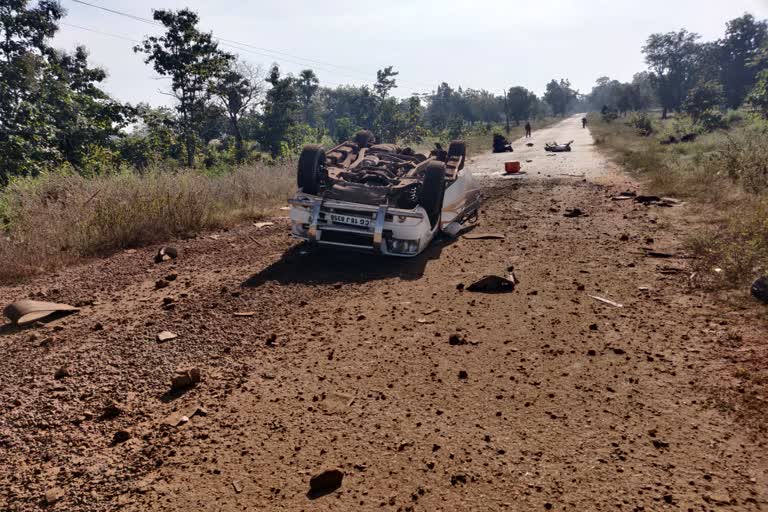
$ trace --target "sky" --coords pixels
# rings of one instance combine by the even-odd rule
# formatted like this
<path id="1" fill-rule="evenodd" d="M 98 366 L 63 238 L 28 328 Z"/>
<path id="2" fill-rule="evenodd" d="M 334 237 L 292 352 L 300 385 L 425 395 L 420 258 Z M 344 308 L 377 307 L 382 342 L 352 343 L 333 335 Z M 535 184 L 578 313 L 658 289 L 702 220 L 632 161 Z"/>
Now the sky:
<path id="1" fill-rule="evenodd" d="M 598 77 L 605 76 L 623 81 L 631 80 L 633 74 L 646 68 L 640 49 L 650 34 L 685 28 L 701 35 L 704 41 L 723 37 L 726 21 L 749 12 L 760 18 L 768 18 L 768 0 L 465 0 L 382 0 L 373 3 L 356 0 L 150 0 L 86 0 L 91 4 L 151 20 L 152 10 L 190 8 L 199 14 L 201 28 L 222 39 L 223 48 L 264 69 L 276 62 L 285 73 L 295 73 L 307 68 L 314 69 L 323 85 L 374 83 L 377 69 L 391 65 L 399 72 L 397 96 L 432 92 L 441 81 L 456 87 L 484 89 L 500 94 L 507 87 L 521 85 L 541 95 L 550 79 L 566 78 L 582 93 L 588 93 Z M 161 27 L 69 0 L 60 0 L 67 12 L 53 45 L 68 50 L 84 44 L 89 50 L 91 63 L 107 69 L 109 76 L 103 87 L 118 100 L 134 103 L 169 104 L 170 98 L 163 94 L 168 82 L 157 75 L 131 48 L 146 35 L 161 33 Z"/>

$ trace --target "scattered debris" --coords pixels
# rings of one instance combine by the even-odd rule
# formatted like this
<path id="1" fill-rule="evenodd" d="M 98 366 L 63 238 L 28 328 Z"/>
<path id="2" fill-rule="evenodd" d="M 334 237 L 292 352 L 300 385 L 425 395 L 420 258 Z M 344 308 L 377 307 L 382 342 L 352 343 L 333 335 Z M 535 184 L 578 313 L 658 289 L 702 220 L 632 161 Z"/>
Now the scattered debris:
<path id="1" fill-rule="evenodd" d="M 469 292 L 494 293 L 508 293 L 513 291 L 515 287 L 515 283 L 514 281 L 493 275 L 489 275 L 471 284 L 467 289 Z"/>
<path id="2" fill-rule="evenodd" d="M 449 337 L 449 344 L 453 346 L 464 345 L 468 344 L 467 340 L 462 337 L 461 335 L 457 334 L 451 334 Z"/>
<path id="3" fill-rule="evenodd" d="M 453 475 L 451 476 L 450 481 L 450 482 L 452 486 L 456 486 L 458 484 L 466 484 L 467 482 L 467 476 L 464 474 L 458 473 L 460 474 Z"/>
<path id="4" fill-rule="evenodd" d="M 24 325 L 29 324 L 47 317 L 56 313 L 62 313 L 66 314 L 78 312 L 79 308 L 65 304 L 35 301 L 25 299 L 13 303 L 9 305 L 4 309 L 3 314 L 13 322 L 18 325 Z"/>
<path id="5" fill-rule="evenodd" d="M 344 475 L 342 471 L 338 469 L 328 469 L 311 477 L 309 484 L 310 488 L 308 494 L 311 499 L 323 496 L 332 492 L 341 487 Z"/>
<path id="6" fill-rule="evenodd" d="M 172 247 L 161 247 L 158 251 L 154 259 L 155 263 L 159 263 L 173 259 L 176 259 L 178 255 L 177 249 Z"/>
<path id="7" fill-rule="evenodd" d="M 495 153 L 512 152 L 513 150 L 511 143 L 501 134 L 495 133 L 493 135 L 492 148 L 492 152 Z"/>
<path id="8" fill-rule="evenodd" d="M 206 409 L 200 404 L 196 404 L 176 411 L 169 415 L 164 421 L 165 424 L 175 427 L 182 425 L 189 422 L 191 418 L 197 415 L 202 416 L 206 416 L 208 413 Z"/>
<path id="9" fill-rule="evenodd" d="M 58 487 L 53 487 L 45 492 L 44 500 L 46 505 L 54 505 L 58 500 L 64 496 L 65 492 L 62 488 Z"/>
<path id="10" fill-rule="evenodd" d="M 673 254 L 669 253 L 667 253 L 651 250 L 646 249 L 646 253 L 645 254 L 647 257 L 664 259 L 671 258 L 676 258 L 677 256 Z"/>
<path id="11" fill-rule="evenodd" d="M 679 268 L 666 266 L 662 266 L 657 268 L 657 271 L 662 274 L 672 274 L 683 273 L 687 272 L 686 269 Z"/>
<path id="12" fill-rule="evenodd" d="M 201 381 L 201 372 L 199 368 L 193 368 L 186 370 L 177 370 L 176 375 L 172 378 L 171 385 L 171 390 L 174 391 L 184 390 L 194 386 Z"/>
<path id="13" fill-rule="evenodd" d="M 55 371 L 54 375 L 54 379 L 57 380 L 61 380 L 69 376 L 70 376 L 70 374 L 66 366 L 62 366 Z"/>
<path id="14" fill-rule="evenodd" d="M 177 334 L 169 331 L 162 331 L 156 335 L 156 339 L 158 343 L 161 343 L 172 340 L 177 338 L 178 336 Z"/>
<path id="15" fill-rule="evenodd" d="M 521 170 L 521 163 L 518 161 L 509 161 L 504 163 L 504 169 L 506 174 L 515 174 L 520 172 Z"/>
<path id="16" fill-rule="evenodd" d="M 108 420 L 113 419 L 121 415 L 124 411 L 118 405 L 114 403 L 109 403 L 104 409 L 100 417 L 101 420 Z"/>
<path id="17" fill-rule="evenodd" d="M 566 209 L 565 214 L 564 212 L 563 216 L 569 218 L 573 218 L 582 216 L 586 216 L 586 212 L 585 212 L 579 208 L 574 208 L 570 209 Z"/>
<path id="18" fill-rule="evenodd" d="M 274 222 L 265 221 L 263 222 L 254 222 L 253 225 L 258 229 L 265 227 L 274 225 Z"/>
<path id="19" fill-rule="evenodd" d="M 241 482 L 240 482 L 236 480 L 232 482 L 232 485 L 236 493 L 241 493 L 243 489 Z"/>
<path id="20" fill-rule="evenodd" d="M 124 430 L 118 430 L 114 435 L 110 446 L 115 446 L 119 444 L 123 443 L 129 440 L 131 436 L 130 433 Z"/>
<path id="21" fill-rule="evenodd" d="M 545 151 L 552 152 L 571 152 L 571 144 L 575 141 L 571 141 L 565 144 L 558 144 L 557 142 L 549 143 L 545 143 Z"/>
<path id="22" fill-rule="evenodd" d="M 691 142 L 695 141 L 698 135 L 695 133 L 689 133 L 684 135 L 678 139 L 675 135 L 669 135 L 667 138 L 660 141 L 660 145 L 668 145 L 680 143 L 684 143 Z"/>
<path id="23" fill-rule="evenodd" d="M 505 235 L 500 233 L 470 233 L 463 236 L 464 239 L 473 240 L 498 239 L 505 239 Z"/>
<path id="24" fill-rule="evenodd" d="M 623 308 L 624 306 L 623 305 L 612 300 L 597 296 L 591 295 L 588 296 L 596 300 L 604 303 L 618 308 Z"/>
<path id="25" fill-rule="evenodd" d="M 764 303 L 768 304 L 768 276 L 762 276 L 754 281 L 751 286 L 751 294 L 756 298 Z"/>
<path id="26" fill-rule="evenodd" d="M 662 199 L 658 196 L 652 195 L 638 195 L 634 197 L 635 201 L 642 204 L 650 204 L 655 203 L 660 201 Z"/>

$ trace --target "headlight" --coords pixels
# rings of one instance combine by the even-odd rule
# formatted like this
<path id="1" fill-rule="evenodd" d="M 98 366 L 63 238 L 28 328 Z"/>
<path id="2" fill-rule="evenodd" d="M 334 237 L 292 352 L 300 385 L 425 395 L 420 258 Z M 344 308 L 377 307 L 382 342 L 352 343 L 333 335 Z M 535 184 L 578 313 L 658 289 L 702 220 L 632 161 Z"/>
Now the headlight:
<path id="1" fill-rule="evenodd" d="M 418 251 L 418 247 L 419 243 L 418 240 L 407 240 L 392 238 L 388 238 L 386 241 L 387 245 L 387 249 L 389 253 L 406 254 L 414 254 Z"/>

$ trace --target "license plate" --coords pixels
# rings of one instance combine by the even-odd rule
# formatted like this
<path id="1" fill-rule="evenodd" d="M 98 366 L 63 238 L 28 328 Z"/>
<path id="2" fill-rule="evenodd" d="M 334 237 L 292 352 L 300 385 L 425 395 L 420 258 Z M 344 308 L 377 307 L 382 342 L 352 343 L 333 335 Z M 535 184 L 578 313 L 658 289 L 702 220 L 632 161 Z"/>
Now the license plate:
<path id="1" fill-rule="evenodd" d="M 369 227 L 372 219 L 368 218 L 344 215 L 330 213 L 329 216 L 332 223 L 343 224 L 355 226 L 360 227 Z"/>

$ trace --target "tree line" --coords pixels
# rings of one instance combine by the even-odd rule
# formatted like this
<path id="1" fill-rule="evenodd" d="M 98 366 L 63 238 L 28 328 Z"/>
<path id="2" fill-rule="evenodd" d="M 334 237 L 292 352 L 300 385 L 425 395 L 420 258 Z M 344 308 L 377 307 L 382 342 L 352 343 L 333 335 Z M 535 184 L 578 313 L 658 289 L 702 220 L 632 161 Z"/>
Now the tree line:
<path id="1" fill-rule="evenodd" d="M 758 20 L 749 13 L 727 22 L 723 37 L 715 41 L 703 42 L 700 35 L 683 29 L 674 32 L 651 34 L 642 49 L 648 69 L 635 75 L 631 82 L 624 83 L 601 76 L 585 100 L 591 110 L 601 110 L 608 119 L 634 111 L 639 111 L 654 107 L 660 108 L 664 119 L 671 111 L 691 115 L 693 120 L 714 129 L 720 126 L 724 109 L 752 108 L 768 118 L 768 21 Z"/>
<path id="2" fill-rule="evenodd" d="M 239 162 L 261 158 L 273 159 L 294 156 L 304 143 L 317 142 L 329 145 L 351 137 L 358 129 L 371 129 L 384 142 L 418 143 L 428 137 L 457 138 L 470 129 L 510 124 L 587 109 L 602 110 L 610 116 L 660 105 L 664 112 L 685 110 L 698 118 L 713 119 L 720 109 L 747 104 L 768 112 L 768 59 L 766 23 L 747 14 L 728 23 L 724 39 L 702 44 L 698 35 L 684 31 L 652 35 L 643 50 L 650 69 L 636 75 L 629 84 L 601 77 L 589 95 L 581 95 L 566 78 L 550 80 L 542 97 L 519 85 L 500 92 L 458 87 L 442 82 L 432 91 L 402 99 L 394 95 L 400 74 L 391 66 L 380 69 L 370 85 L 323 86 L 310 68 L 295 75 L 285 73 L 275 64 L 265 71 L 222 49 L 214 35 L 199 28 L 199 16 L 189 9 L 153 11 L 153 19 L 163 27 L 162 35 L 146 37 L 132 49 L 161 76 L 167 79 L 167 94 L 174 98 L 170 107 L 125 104 L 110 96 L 101 88 L 107 72 L 89 64 L 87 50 L 80 46 L 70 53 L 53 48 L 50 43 L 65 13 L 56 0 L 4 0 L 0 5 L 0 186 L 15 176 L 25 176 L 63 167 L 87 176 L 117 169 L 195 167 L 226 169 Z"/>
<path id="3" fill-rule="evenodd" d="M 147 104 L 129 105 L 109 96 L 101 87 L 107 72 L 89 64 L 87 49 L 79 46 L 72 54 L 54 48 L 49 44 L 65 12 L 56 0 L 6 0 L 0 4 L 0 185 L 14 176 L 35 175 L 47 169 L 64 166 L 82 174 L 94 174 L 121 167 L 146 168 L 154 164 L 213 167 L 268 155 L 275 159 L 292 155 L 306 142 L 331 143 L 349 138 L 359 129 L 372 129 L 382 141 L 418 142 L 429 136 L 459 137 L 469 128 L 522 121 L 565 112 L 576 94 L 567 80 L 552 80 L 542 98 L 519 85 L 497 94 L 485 90 L 456 88 L 443 81 L 433 91 L 403 99 L 391 94 L 397 86 L 398 72 L 391 66 L 380 69 L 371 85 L 324 87 L 313 70 L 305 69 L 295 76 L 283 73 L 276 63 L 264 72 L 221 48 L 213 34 L 200 30 L 198 14 L 190 10 L 153 10 L 153 17 L 164 29 L 162 35 L 146 37 L 133 48 L 158 74 L 167 79 L 167 94 L 173 98 L 173 107 L 157 107 Z"/>

